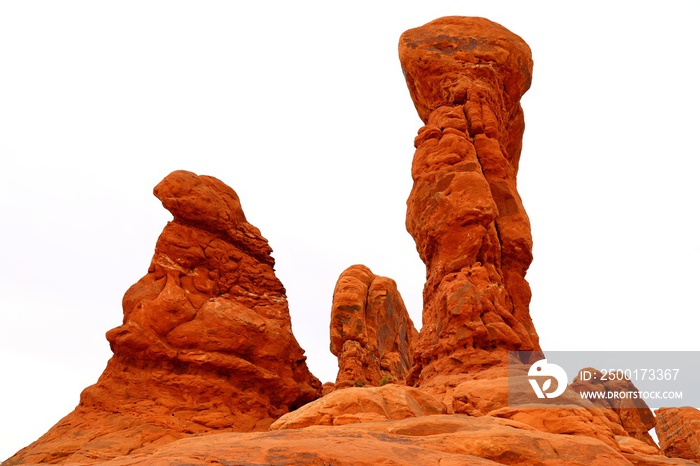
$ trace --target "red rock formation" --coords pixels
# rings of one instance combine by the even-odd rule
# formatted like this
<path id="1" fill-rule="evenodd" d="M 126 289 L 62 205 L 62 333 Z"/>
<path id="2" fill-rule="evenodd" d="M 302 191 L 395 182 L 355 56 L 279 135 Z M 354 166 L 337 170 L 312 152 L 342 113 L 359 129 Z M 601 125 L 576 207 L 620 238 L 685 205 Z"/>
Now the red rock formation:
<path id="1" fill-rule="evenodd" d="M 659 441 L 660 447 L 664 455 L 674 458 L 682 458 L 693 461 L 700 464 L 700 410 L 690 407 L 684 407 L 680 408 L 662 408 L 655 411 L 656 417 L 656 431 Z"/>
<path id="2" fill-rule="evenodd" d="M 474 379 L 468 374 L 461 376 L 439 376 L 434 379 L 429 391 L 450 408 L 449 412 L 468 414 L 474 416 L 489 416 L 510 419 L 526 424 L 544 432 L 586 436 L 598 439 L 616 449 L 620 449 L 620 440 L 627 441 L 628 436 L 639 431 L 635 429 L 626 430 L 620 417 L 610 404 L 604 401 L 598 404 L 582 398 L 575 390 L 569 387 L 556 399 L 557 406 L 542 404 L 534 400 L 526 369 L 522 371 L 511 365 L 508 377 L 493 377 L 493 371 L 480 372 L 481 378 Z M 436 382 L 443 383 L 445 387 L 444 395 L 435 389 Z M 653 442 L 646 444 L 658 455 L 658 449 Z M 642 432 L 648 437 L 648 427 Z M 648 410 L 640 416 L 652 413 Z M 646 436 L 638 437 L 646 442 Z M 629 391 L 637 390 L 631 385 Z M 521 368 L 529 368 L 528 364 Z"/>
<path id="3" fill-rule="evenodd" d="M 413 363 L 413 343 L 417 337 L 417 332 L 408 313 L 394 281 L 388 278 L 374 275 L 369 268 L 362 265 L 352 265 L 340 275 L 334 291 L 330 326 L 331 352 L 338 357 L 339 371 L 337 376 L 336 385 L 345 382 L 378 385 L 384 380 L 404 380 Z"/>
<path id="4" fill-rule="evenodd" d="M 654 415 L 643 399 L 619 398 L 599 399 L 591 400 L 593 404 L 599 407 L 612 410 L 614 414 L 613 419 L 622 426 L 628 434 L 652 447 L 657 448 L 655 443 L 648 432 L 655 426 Z M 570 387 L 578 393 L 585 392 L 638 392 L 635 386 L 630 380 L 603 380 L 602 374 L 594 368 L 583 369 L 595 375 L 590 380 L 584 381 L 576 377 Z"/>
<path id="5" fill-rule="evenodd" d="M 30 462 L 99 462 L 121 454 L 144 451 L 189 434 L 199 434 L 213 430 L 234 431 L 265 430 L 276 418 L 320 396 L 320 382 L 308 371 L 303 351 L 293 336 L 284 288 L 274 273 L 270 247 L 257 228 L 247 223 L 236 192 L 215 178 L 177 170 L 156 186 L 154 193 L 174 216 L 159 238 L 148 273 L 127 291 L 123 299 L 124 323 L 106 334 L 114 354 L 97 384 L 84 390 L 78 407 L 36 442 L 20 452 L 14 459 Z"/>
<path id="6" fill-rule="evenodd" d="M 532 65 L 529 47 L 521 38 L 499 25 L 481 18 L 447 17 L 407 31 L 401 37 L 399 45 L 400 60 L 414 104 L 425 124 L 416 137 L 412 173 L 414 184 L 408 200 L 406 224 L 427 267 L 427 281 L 424 288 L 423 326 L 417 346 L 415 366 L 410 377 L 411 384 L 423 385 L 436 376 L 506 364 L 508 350 L 539 351 L 538 337 L 529 314 L 530 289 L 524 277 L 533 256 L 529 222 L 516 188 L 516 180 L 524 122 L 519 100 L 530 84 Z"/>
<path id="7" fill-rule="evenodd" d="M 294 465 L 375 466 L 379 464 L 402 466 L 428 465 L 471 466 L 517 465 L 522 466 L 629 466 L 633 465 L 622 454 L 595 439 L 540 432 L 520 423 L 503 419 L 477 418 L 461 415 L 433 415 L 393 421 L 333 426 L 316 426 L 304 429 L 293 429 L 259 433 L 219 433 L 182 439 L 163 446 L 150 454 L 132 455 L 102 463 L 109 466 L 186 464 L 191 465 L 219 464 L 268 466 Z M 670 463 L 643 463 L 648 464 L 690 464 L 669 459 Z"/>
<path id="8" fill-rule="evenodd" d="M 445 406 L 433 397 L 419 389 L 395 384 L 390 384 L 379 387 L 353 387 L 335 391 L 296 410 L 284 415 L 272 424 L 270 430 L 293 429 L 321 425 L 334 426 L 358 423 L 379 422 L 440 414 L 446 413 Z"/>
<path id="9" fill-rule="evenodd" d="M 532 255 L 528 221 L 515 187 L 523 120 L 518 100 L 529 84 L 532 63 L 523 40 L 501 27 L 481 18 L 444 18 L 403 34 L 400 47 L 402 63 L 415 105 L 426 124 L 417 137 L 413 169 L 414 187 L 408 202 L 407 225 L 427 266 L 423 328 L 410 378 L 419 388 L 398 385 L 338 390 L 316 401 L 321 386 L 305 366 L 303 352 L 292 335 L 284 289 L 275 276 L 269 247 L 256 228 L 246 222 L 236 194 L 219 180 L 175 171 L 156 187 L 155 193 L 174 216 L 159 238 L 149 272 L 124 296 L 124 324 L 107 333 L 114 355 L 97 384 L 84 390 L 79 406 L 45 435 L 2 465 L 52 463 L 124 465 L 181 464 L 321 464 L 373 466 L 379 462 L 398 465 L 657 466 L 698 464 L 700 412 L 691 408 L 658 410 L 656 426 L 663 452 L 690 460 L 662 457 L 643 437 L 649 424 L 648 413 L 625 418 L 625 406 L 597 407 L 581 398 L 570 388 L 562 395 L 567 407 L 508 407 L 508 384 L 529 385 L 526 375 L 507 378 L 505 353 L 511 349 L 540 350 L 528 310 L 530 292 L 524 277 Z M 402 379 L 410 365 L 413 328 L 392 282 L 373 275 L 365 266 L 353 266 L 341 275 L 335 292 L 331 330 L 334 351 L 339 357 L 339 380 L 361 380 L 373 383 L 385 372 Z M 273 432 L 236 432 L 268 429 Z"/>

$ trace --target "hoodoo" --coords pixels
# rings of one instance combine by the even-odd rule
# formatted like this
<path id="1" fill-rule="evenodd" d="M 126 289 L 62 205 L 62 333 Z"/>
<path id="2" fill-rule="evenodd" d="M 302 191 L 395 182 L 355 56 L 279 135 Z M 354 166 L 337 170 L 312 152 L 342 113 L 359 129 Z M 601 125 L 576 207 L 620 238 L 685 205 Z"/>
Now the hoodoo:
<path id="1" fill-rule="evenodd" d="M 424 124 L 415 140 L 416 149 L 412 166 L 413 188 L 409 196 L 406 223 L 427 270 L 427 280 L 424 289 L 423 325 L 417 345 L 416 361 L 410 379 L 413 384 L 422 385 L 437 375 L 479 370 L 506 364 L 508 350 L 539 351 L 538 337 L 529 314 L 530 289 L 524 277 L 532 259 L 532 243 L 529 221 L 517 190 L 516 182 L 524 125 L 523 113 L 519 100 L 530 85 L 533 64 L 529 47 L 520 37 L 501 26 L 482 18 L 446 17 L 405 32 L 399 42 L 400 61 L 413 102 Z"/>

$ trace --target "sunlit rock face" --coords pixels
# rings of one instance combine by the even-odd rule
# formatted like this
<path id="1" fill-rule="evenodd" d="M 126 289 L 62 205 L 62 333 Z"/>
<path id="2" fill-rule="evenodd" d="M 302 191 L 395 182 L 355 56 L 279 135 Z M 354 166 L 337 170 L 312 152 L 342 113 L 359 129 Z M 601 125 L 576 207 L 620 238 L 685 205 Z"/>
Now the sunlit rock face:
<path id="1" fill-rule="evenodd" d="M 529 47 L 521 38 L 499 25 L 482 18 L 446 17 L 405 32 L 399 41 L 399 56 L 408 87 L 416 109 L 425 123 L 416 136 L 412 172 L 414 184 L 407 203 L 406 225 L 427 268 L 427 279 L 424 289 L 423 325 L 417 347 L 415 365 L 408 381 L 423 386 L 436 376 L 506 365 L 508 350 L 539 351 L 538 337 L 529 314 L 530 290 L 524 276 L 532 260 L 532 243 L 529 221 L 516 188 L 516 181 L 524 124 L 520 98 L 530 85 L 532 64 Z"/>
<path id="2" fill-rule="evenodd" d="M 216 431 L 264 431 L 280 416 L 320 396 L 320 383 L 308 370 L 303 351 L 293 336 L 285 290 L 275 275 L 271 249 L 257 228 L 247 222 L 236 193 L 218 179 L 177 170 L 169 175 L 155 187 L 154 193 L 174 216 L 158 239 L 148 273 L 128 290 L 123 299 L 124 323 L 106 334 L 114 354 L 97 383 L 83 390 L 79 406 L 36 442 L 20 452 L 15 458 L 33 462 L 43 461 L 96 462 L 131 452 L 144 452 L 180 437 Z"/>

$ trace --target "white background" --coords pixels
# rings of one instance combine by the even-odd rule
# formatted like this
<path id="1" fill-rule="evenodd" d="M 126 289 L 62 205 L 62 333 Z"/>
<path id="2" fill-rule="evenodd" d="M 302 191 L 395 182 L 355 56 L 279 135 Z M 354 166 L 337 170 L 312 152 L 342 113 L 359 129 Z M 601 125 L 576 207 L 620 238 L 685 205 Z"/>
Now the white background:
<path id="1" fill-rule="evenodd" d="M 484 16 L 506 26 L 529 42 L 535 61 L 533 85 L 522 101 L 527 125 L 518 186 L 532 223 L 535 259 L 527 276 L 534 294 L 530 310 L 545 350 L 698 350 L 698 205 L 700 96 L 698 76 L 700 2 L 591 1 L 579 3 L 552 1 L 281 2 L 159 1 L 10 1 L 0 2 L 0 362 L 0 458 L 5 458 L 37 438 L 77 405 L 80 391 L 97 380 L 111 354 L 103 333 L 122 323 L 121 296 L 146 272 L 157 237 L 170 216 L 150 192 L 171 170 L 182 169 L 215 176 L 236 189 L 248 219 L 271 242 L 278 275 L 287 288 L 295 336 L 307 351 L 309 368 L 323 381 L 334 380 L 338 364 L 327 348 L 331 296 L 337 276 L 350 264 L 363 263 L 378 274 L 395 278 L 416 326 L 420 326 L 424 267 L 404 226 L 414 137 L 421 124 L 406 89 L 396 53 L 400 33 L 444 15 Z"/>

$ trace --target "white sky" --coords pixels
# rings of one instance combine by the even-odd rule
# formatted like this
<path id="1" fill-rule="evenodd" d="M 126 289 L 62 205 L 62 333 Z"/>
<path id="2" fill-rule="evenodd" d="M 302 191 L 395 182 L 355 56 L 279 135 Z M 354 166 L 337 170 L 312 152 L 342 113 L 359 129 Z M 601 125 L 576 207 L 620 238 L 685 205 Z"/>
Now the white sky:
<path id="1" fill-rule="evenodd" d="M 3 263 L 0 273 L 0 460 L 39 437 L 78 403 L 80 391 L 97 380 L 111 354 L 104 333 L 122 322 L 121 296 L 146 272 L 156 240 L 170 215 L 150 192 L 171 170 L 184 169 L 217 177 L 237 190 L 249 221 L 260 229 L 273 248 L 279 277 L 287 288 L 295 334 L 308 356 L 309 368 L 323 381 L 334 380 L 338 364 L 330 352 L 328 330 L 332 292 L 337 276 L 349 265 L 362 262 L 378 274 L 395 278 L 416 325 L 420 325 L 424 268 L 404 227 L 414 136 L 421 125 L 405 85 L 396 53 L 401 32 L 444 15 L 484 16 L 502 24 L 529 42 L 535 59 L 533 86 L 522 101 L 527 125 L 518 187 L 532 222 L 535 260 L 527 277 L 534 291 L 531 312 L 545 350 L 697 350 L 700 251 L 697 237 L 700 101 L 698 64 L 700 3 L 693 1 L 625 2 L 495 1 L 367 2 L 275 2 L 183 1 L 0 1 L 0 235 Z"/>

